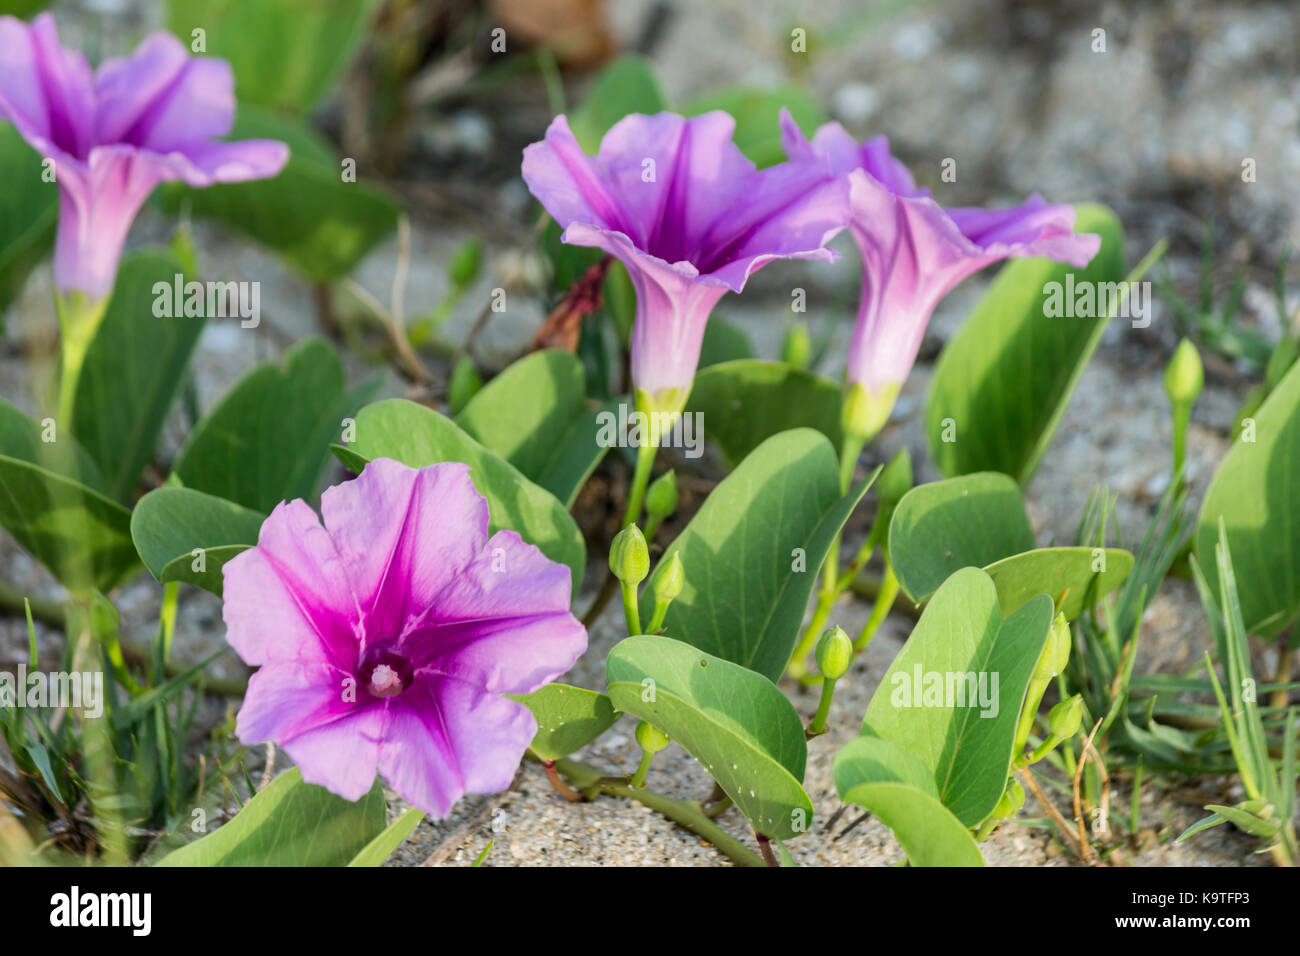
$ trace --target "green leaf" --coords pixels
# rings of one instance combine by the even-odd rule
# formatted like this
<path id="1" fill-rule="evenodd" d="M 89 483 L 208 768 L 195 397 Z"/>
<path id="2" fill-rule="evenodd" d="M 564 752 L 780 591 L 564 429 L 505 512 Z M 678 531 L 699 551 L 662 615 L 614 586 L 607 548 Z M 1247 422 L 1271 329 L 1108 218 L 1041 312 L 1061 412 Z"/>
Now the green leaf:
<path id="1" fill-rule="evenodd" d="M 1205 809 L 1219 815 L 1239 829 L 1248 834 L 1265 839 L 1271 839 L 1277 836 L 1281 828 L 1281 823 L 1277 820 L 1266 820 L 1247 810 L 1237 807 L 1211 804 L 1206 805 Z"/>
<path id="2" fill-rule="evenodd" d="M 423 811 L 410 807 L 396 820 L 374 839 L 348 863 L 348 867 L 381 867 L 397 848 L 408 838 L 425 816 Z"/>
<path id="3" fill-rule="evenodd" d="M 937 591 L 871 700 L 861 732 L 890 741 L 921 760 L 931 770 L 942 802 L 967 828 L 979 824 L 997 805 L 1010 770 L 1016 728 L 1032 673 L 1047 638 L 1053 612 L 1051 599 L 1041 594 L 1003 621 L 994 582 L 982 570 L 968 568 L 957 571 Z"/>
<path id="4" fill-rule="evenodd" d="M 14 127 L 6 122 L 0 122 L 0 182 L 12 185 L 0 191 L 0 320 L 10 304 L 19 294 L 30 270 L 48 253 L 53 244 L 58 206 L 58 193 L 56 184 L 43 181 L 42 157 L 25 142 Z M 22 184 L 20 188 L 13 188 L 12 184 Z"/>
<path id="5" fill-rule="evenodd" d="M 246 548 L 256 544 L 264 515 L 224 499 L 188 488 L 161 488 L 146 494 L 139 502 L 131 517 L 131 535 L 141 559 L 152 575 L 160 581 L 184 581 L 222 595 L 222 568 L 225 562 Z M 202 549 L 203 570 L 194 570 L 194 549 Z"/>
<path id="6" fill-rule="evenodd" d="M 789 839 L 806 830 L 812 821 L 813 805 L 800 784 L 805 770 L 806 748 L 803 725 L 792 705 L 770 680 L 740 666 L 705 653 L 682 642 L 659 636 L 633 636 L 619 643 L 609 653 L 606 664 L 609 695 L 616 709 L 644 719 L 671 737 L 699 761 L 760 833 L 775 839 Z"/>
<path id="7" fill-rule="evenodd" d="M 388 457 L 417 468 L 444 461 L 459 461 L 471 466 L 470 476 L 478 492 L 488 500 L 492 532 L 503 528 L 515 530 L 527 542 L 535 545 L 549 558 L 572 568 L 575 594 L 585 569 L 585 545 L 581 533 L 561 502 L 549 492 L 525 478 L 515 467 L 489 451 L 440 413 L 407 400 L 395 399 L 367 405 L 356 416 L 355 442 L 350 448 L 334 447 L 335 453 L 346 466 L 358 472 L 373 458 Z"/>
<path id="8" fill-rule="evenodd" d="M 923 790 L 903 783 L 864 783 L 842 794 L 844 801 L 868 809 L 894 833 L 912 865 L 920 867 L 980 867 L 984 865 L 983 857 L 968 828 L 941 803 Z"/>
<path id="9" fill-rule="evenodd" d="M 163 189 L 163 203 L 171 212 L 186 208 L 196 216 L 211 219 L 238 231 L 274 251 L 310 281 L 326 284 L 350 273 L 364 256 L 396 229 L 401 209 L 389 192 L 367 182 L 344 182 L 339 157 L 304 121 L 272 116 L 242 104 L 231 136 L 236 139 L 269 138 L 287 142 L 291 156 L 278 177 L 193 190 L 177 183 Z"/>
<path id="10" fill-rule="evenodd" d="M 25 550 L 44 565 L 70 591 L 84 594 L 95 588 L 105 593 L 121 582 L 139 566 L 129 533 L 130 511 L 82 483 L 25 460 L 8 455 L 13 435 L 0 436 L 0 526 L 4 527 Z M 61 453 L 62 462 L 79 459 L 83 454 Z M 0 421 L 13 418 L 5 412 Z"/>
<path id="11" fill-rule="evenodd" d="M 1105 207 L 1086 205 L 1077 207 L 1076 232 L 1100 234 L 1102 247 L 1086 269 L 1080 270 L 1041 258 L 1014 261 L 1003 267 L 996 280 L 940 356 L 929 392 L 926 427 L 934 462 L 945 476 L 982 471 L 1001 471 L 1026 484 L 1047 447 L 1081 373 L 1099 341 L 1109 318 L 1051 317 L 1045 314 L 1048 283 L 1061 283 L 1062 295 L 1069 275 L 1075 284 L 1114 283 L 1124 278 L 1123 231 L 1118 219 Z M 944 442 L 945 420 L 955 423 L 956 441 Z"/>
<path id="12" fill-rule="evenodd" d="M 104 490 L 104 480 L 96 462 L 75 438 L 60 430 L 53 418 L 37 422 L 6 401 L 0 399 L 0 454 L 30 463 L 98 491 Z"/>
<path id="13" fill-rule="evenodd" d="M 701 414 L 706 433 L 733 465 L 739 463 L 765 440 L 776 433 L 798 427 L 814 428 L 825 435 L 836 448 L 842 440 L 840 421 L 842 397 L 842 388 L 829 380 L 785 363 L 742 358 L 711 366 L 698 372 L 688 400 L 687 411 Z"/>
<path id="14" fill-rule="evenodd" d="M 983 866 L 983 858 L 970 832 L 940 800 L 933 776 L 925 764 L 895 744 L 879 738 L 862 736 L 851 741 L 836 755 L 833 766 L 834 785 L 844 801 L 867 808 L 892 830 L 913 866 Z"/>
<path id="15" fill-rule="evenodd" d="M 529 694 L 505 695 L 529 708 L 538 723 L 538 731 L 530 746 L 533 753 L 543 761 L 559 760 L 579 750 L 597 738 L 618 719 L 608 695 L 560 683 L 553 683 Z"/>
<path id="16" fill-rule="evenodd" d="M 98 462 L 106 479 L 105 493 L 129 505 L 142 470 L 154 454 L 156 443 L 204 325 L 203 318 L 156 317 L 153 310 L 155 283 L 165 283 L 169 291 L 183 270 L 180 261 L 168 252 L 152 251 L 135 253 L 122 261 L 106 313 L 90 345 L 77 383 L 74 418 L 77 437 Z"/>
<path id="17" fill-rule="evenodd" d="M 1174 841 L 1175 844 L 1180 844 L 1196 834 L 1227 822 L 1225 818 L 1216 812 L 1187 827 Z"/>
<path id="18" fill-rule="evenodd" d="M 317 785 L 305 783 L 297 767 L 283 773 L 253 797 L 231 821 L 194 842 L 169 853 L 154 865 L 166 866 L 340 866 L 348 863 L 385 829 L 386 813 L 384 796 L 378 781 L 360 801 L 350 802 Z"/>
<path id="19" fill-rule="evenodd" d="M 693 519 L 667 550 L 642 595 L 641 620 L 653 619 L 655 581 L 672 554 L 679 554 L 685 571 L 685 587 L 669 607 L 664 621 L 665 633 L 777 681 L 790 660 L 818 571 L 834 539 L 871 482 L 840 496 L 837 457 L 825 437 L 810 429 L 794 429 L 768 438 L 711 493 Z"/>
<path id="20" fill-rule="evenodd" d="M 476 394 L 454 420 L 461 429 L 491 451 L 508 461 L 528 478 L 550 491 L 568 507 L 608 449 L 598 442 L 597 411 L 587 410 L 585 375 L 580 361 L 573 354 L 557 348 L 535 352 L 511 365 Z"/>
<path id="21" fill-rule="evenodd" d="M 286 352 L 282 366 L 272 362 L 254 368 L 195 427 L 175 463 L 174 472 L 185 486 L 226 499 L 258 512 L 269 513 L 280 501 L 313 497 L 328 455 L 329 444 L 350 411 L 340 359 L 332 346 L 321 340 L 306 340 Z"/>
<path id="22" fill-rule="evenodd" d="M 1133 554 L 1119 549 L 1104 549 L 1104 570 L 1094 572 L 1093 567 L 1097 557 L 1089 547 L 1058 547 L 1033 550 L 1012 556 L 985 566 L 984 570 L 994 579 L 1003 615 L 1011 614 L 1036 595 L 1047 594 L 1057 603 L 1057 610 L 1071 620 L 1077 618 L 1085 608 L 1093 606 L 1122 583 L 1133 566 Z"/>
<path id="23" fill-rule="evenodd" d="M 735 87 L 711 92 L 688 103 L 681 111 L 689 117 L 714 110 L 723 110 L 736 119 L 734 140 L 741 151 L 761 168 L 777 164 L 787 159 L 781 145 L 779 121 L 781 107 L 788 108 L 796 122 L 810 135 L 827 119 L 816 97 L 799 87 L 785 86 L 767 90 L 744 87 Z"/>
<path id="24" fill-rule="evenodd" d="M 918 604 L 926 600 L 952 573 L 964 567 L 981 567 L 994 579 L 1004 616 L 1014 612 L 1035 595 L 1046 594 L 1061 602 L 1058 607 L 1070 620 L 1120 585 L 1133 565 L 1131 553 L 1117 549 L 1105 549 L 1103 571 L 1091 570 L 1096 557 L 1090 547 L 1033 548 L 1033 534 L 1018 485 L 1006 475 L 996 472 L 983 472 L 920 485 L 905 494 L 894 512 L 888 540 L 892 565 L 904 592 Z"/>
<path id="25" fill-rule="evenodd" d="M 887 538 L 892 566 L 903 590 L 916 603 L 927 599 L 955 571 L 965 567 L 983 567 L 1001 559 L 1033 548 L 1034 537 L 1018 485 L 1006 475 L 989 471 L 920 485 L 907 492 L 897 503 Z"/>
<path id="26" fill-rule="evenodd" d="M 753 345 L 747 333 L 737 326 L 717 316 L 712 316 L 707 324 L 702 340 L 698 368 L 702 369 L 722 363 L 754 357 Z"/>
<path id="27" fill-rule="evenodd" d="M 919 789 L 937 801 L 940 797 L 932 772 L 926 764 L 894 743 L 878 737 L 858 736 L 849 742 L 836 754 L 833 765 L 833 776 L 837 791 L 842 795 L 863 784 L 876 783 L 902 783 Z"/>
<path id="28" fill-rule="evenodd" d="M 1218 537 L 1219 520 L 1223 520 L 1237 576 L 1242 616 L 1247 631 L 1269 639 L 1283 633 L 1300 615 L 1300 362 L 1290 370 L 1254 416 L 1254 441 L 1237 440 L 1224 458 L 1210 486 L 1200 512 L 1195 547 L 1203 562 L 1208 563 Z"/>
<path id="29" fill-rule="evenodd" d="M 206 54 L 228 61 L 234 69 L 237 98 L 282 111 L 305 113 L 315 106 L 339 81 L 365 37 L 375 0 L 169 0 L 169 28 L 189 46 L 193 31 L 200 28 L 206 32 Z"/>
<path id="30" fill-rule="evenodd" d="M 601 139 L 610 127 L 625 116 L 634 113 L 652 114 L 668 109 L 667 102 L 655 74 L 651 60 L 636 54 L 628 54 L 620 57 L 604 69 L 592 85 L 582 104 L 569 118 L 571 130 L 586 154 L 593 154 L 598 150 Z"/>

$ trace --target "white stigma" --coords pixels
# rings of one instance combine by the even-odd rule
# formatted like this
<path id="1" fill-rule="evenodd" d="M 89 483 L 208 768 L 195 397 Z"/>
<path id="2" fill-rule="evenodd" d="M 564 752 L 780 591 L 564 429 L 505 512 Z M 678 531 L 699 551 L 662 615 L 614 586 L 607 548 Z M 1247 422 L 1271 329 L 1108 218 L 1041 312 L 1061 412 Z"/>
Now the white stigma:
<path id="1" fill-rule="evenodd" d="M 398 692 L 402 689 L 401 679 L 394 669 L 384 664 L 378 664 L 373 671 L 370 680 L 370 689 L 373 694 L 380 697 L 390 696 Z"/>

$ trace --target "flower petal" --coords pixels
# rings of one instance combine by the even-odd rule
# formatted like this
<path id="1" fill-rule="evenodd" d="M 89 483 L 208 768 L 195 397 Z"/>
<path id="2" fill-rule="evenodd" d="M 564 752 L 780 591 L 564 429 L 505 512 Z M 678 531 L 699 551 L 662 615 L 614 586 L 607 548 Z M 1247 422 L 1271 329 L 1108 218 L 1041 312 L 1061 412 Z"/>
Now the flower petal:
<path id="1" fill-rule="evenodd" d="M 437 817 L 444 816 L 464 793 L 492 793 L 507 790 L 537 727 L 534 717 L 525 706 L 452 678 L 435 678 L 394 700 L 391 716 L 379 754 L 379 769 L 387 783 L 409 803 Z"/>
<path id="2" fill-rule="evenodd" d="M 587 648 L 587 634 L 581 623 L 569 612 L 572 582 L 568 567 L 548 559 L 538 548 L 522 541 L 515 531 L 499 530 L 476 557 L 439 595 L 427 615 L 407 635 L 402 644 L 413 666 L 460 678 L 494 693 L 529 693 L 568 671 Z"/>
<path id="3" fill-rule="evenodd" d="M 95 115 L 96 142 L 100 144 L 121 143 L 141 145 L 141 140 L 131 136 L 133 131 L 139 132 L 143 119 L 173 88 L 189 60 L 188 52 L 180 40 L 171 34 L 160 31 L 147 36 L 129 56 L 106 59 L 97 69 L 95 77 L 97 104 Z"/>
<path id="4" fill-rule="evenodd" d="M 543 140 L 526 147 L 523 153 L 522 175 L 530 190 L 562 228 L 566 228 L 574 221 L 620 230 L 625 229 L 624 216 L 610 190 L 608 182 L 600 175 L 573 135 L 565 116 L 559 115 L 551 122 Z"/>
<path id="5" fill-rule="evenodd" d="M 365 643 L 399 639 L 409 620 L 422 616 L 442 590 L 468 566 L 487 541 L 489 517 L 487 503 L 470 481 L 468 465 L 451 462 L 414 469 L 391 459 L 379 458 L 369 463 L 357 478 L 325 490 L 321 504 L 324 522 L 342 560 L 361 608 Z"/>
<path id="6" fill-rule="evenodd" d="M 12 17 L 0 17 L 0 118 L 12 120 L 25 139 L 45 139 L 58 149 L 76 158 L 85 158 L 93 144 L 94 90 L 90 68 L 83 55 L 60 47 L 54 17 L 45 12 L 34 19 L 30 26 Z"/>
<path id="7" fill-rule="evenodd" d="M 297 500 L 280 504 L 261 526 L 258 545 L 243 552 L 224 565 L 223 612 L 228 641 L 249 666 L 289 661 L 328 663 L 350 674 L 358 660 L 360 614 L 335 544 L 305 502 Z"/>

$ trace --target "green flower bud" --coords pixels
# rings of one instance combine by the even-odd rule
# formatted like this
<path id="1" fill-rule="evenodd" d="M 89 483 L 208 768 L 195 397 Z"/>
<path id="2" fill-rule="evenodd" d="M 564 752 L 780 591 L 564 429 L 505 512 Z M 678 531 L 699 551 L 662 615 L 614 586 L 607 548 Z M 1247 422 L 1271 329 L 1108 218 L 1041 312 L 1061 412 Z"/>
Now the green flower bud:
<path id="1" fill-rule="evenodd" d="M 476 238 L 471 238 L 459 246 L 452 256 L 448 264 L 448 275 L 455 289 L 464 289 L 476 279 L 480 271 L 482 256 L 482 242 Z"/>
<path id="2" fill-rule="evenodd" d="M 810 360 L 812 351 L 811 340 L 805 323 L 797 322 L 790 326 L 786 333 L 782 344 L 781 355 L 782 361 L 799 368 L 806 368 Z"/>
<path id="3" fill-rule="evenodd" d="M 621 581 L 628 584 L 636 585 L 645 579 L 649 571 L 649 551 L 644 535 L 636 525 L 630 525 L 617 534 L 611 544 L 609 562 L 612 573 Z"/>
<path id="4" fill-rule="evenodd" d="M 1033 676 L 1034 680 L 1047 681 L 1063 671 L 1068 663 L 1072 642 L 1069 624 L 1063 613 L 1058 613 L 1051 626 L 1048 638 L 1038 662 Z"/>
<path id="5" fill-rule="evenodd" d="M 675 471 L 669 470 L 651 483 L 646 492 L 646 508 L 649 519 L 657 524 L 675 512 L 679 499 L 675 475 Z"/>
<path id="6" fill-rule="evenodd" d="M 473 362 L 468 356 L 463 356 L 455 366 L 450 381 L 448 391 L 448 403 L 453 414 L 458 414 L 482 387 L 483 383 L 478 371 Z"/>
<path id="7" fill-rule="evenodd" d="M 1164 375 L 1164 386 L 1171 403 L 1176 406 L 1189 406 L 1195 402 L 1203 387 L 1204 381 L 1203 365 L 1195 345 L 1185 337 L 1180 342 L 1166 368 Z"/>
<path id="8" fill-rule="evenodd" d="M 1018 779 L 1012 777 L 1003 795 L 1010 795 L 1011 810 L 1007 817 L 1013 816 L 1023 808 L 1026 797 L 1024 789 Z"/>
<path id="9" fill-rule="evenodd" d="M 680 594 L 684 586 L 684 567 L 679 554 L 675 552 L 664 561 L 664 567 L 656 573 L 653 584 L 653 591 L 655 600 L 656 610 L 661 606 L 665 608 Z"/>
<path id="10" fill-rule="evenodd" d="M 852 640 L 842 628 L 836 626 L 827 630 L 819 640 L 816 650 L 816 658 L 818 667 L 824 678 L 830 681 L 837 681 L 845 675 L 851 666 L 854 654 Z"/>
<path id="11" fill-rule="evenodd" d="M 1014 815 L 1016 811 L 1014 805 L 1014 796 L 1011 792 L 1010 784 L 1005 788 L 989 817 L 989 821 L 1000 821 L 1005 820 Z"/>
<path id="12" fill-rule="evenodd" d="M 635 737 L 639 746 L 647 753 L 656 753 L 666 748 L 670 742 L 670 738 L 660 730 L 642 719 L 635 727 Z"/>
<path id="13" fill-rule="evenodd" d="M 1083 702 L 1081 696 L 1077 694 L 1056 704 L 1049 713 L 1049 726 L 1052 736 L 1064 740 L 1071 738 L 1078 732 L 1082 724 L 1083 712 Z"/>

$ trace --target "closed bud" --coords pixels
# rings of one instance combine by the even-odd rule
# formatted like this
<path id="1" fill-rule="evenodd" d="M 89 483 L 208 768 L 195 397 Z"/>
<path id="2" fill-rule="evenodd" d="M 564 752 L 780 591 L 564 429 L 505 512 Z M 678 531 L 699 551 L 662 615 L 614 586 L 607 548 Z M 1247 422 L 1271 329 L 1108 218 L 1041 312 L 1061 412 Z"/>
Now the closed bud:
<path id="1" fill-rule="evenodd" d="M 653 590 L 656 608 L 669 605 L 681 592 L 684 586 L 684 567 L 679 553 L 674 552 L 665 559 L 663 568 L 656 573 L 653 585 Z"/>
<path id="2" fill-rule="evenodd" d="M 644 580 L 649 573 L 649 555 L 647 543 L 641 530 L 634 524 L 623 529 L 613 540 L 611 544 L 609 563 L 611 572 L 622 582 L 635 585 Z"/>
<path id="3" fill-rule="evenodd" d="M 819 670 L 826 680 L 837 681 L 847 673 L 852 663 L 854 653 L 852 641 L 846 632 L 837 626 L 827 630 L 819 640 L 816 650 L 816 658 Z"/>
<path id="4" fill-rule="evenodd" d="M 473 362 L 468 356 L 463 356 L 454 367 L 448 390 L 448 402 L 453 415 L 459 413 L 482 387 L 483 383 L 478 371 Z"/>
<path id="5" fill-rule="evenodd" d="M 1017 811 L 1015 804 L 1015 796 L 1010 785 L 1015 782 L 1013 778 L 1004 790 L 990 816 L 991 820 L 1000 821 L 1005 820 L 1013 816 Z M 1023 790 L 1021 795 L 1023 801 Z"/>
<path id="6" fill-rule="evenodd" d="M 800 321 L 790 326 L 786 333 L 782 344 L 781 355 L 782 361 L 799 368 L 805 368 L 810 360 L 812 351 L 811 340 L 806 325 Z"/>
<path id="7" fill-rule="evenodd" d="M 674 513 L 678 505 L 679 496 L 674 471 L 669 470 L 649 485 L 646 494 L 646 508 L 649 519 L 657 523 Z"/>
<path id="8" fill-rule="evenodd" d="M 1051 626 L 1048 638 L 1036 667 L 1034 679 L 1046 681 L 1063 671 L 1068 663 L 1071 646 L 1071 637 L 1070 626 L 1063 613 L 1058 613 Z"/>
<path id="9" fill-rule="evenodd" d="M 1189 406 L 1195 402 L 1203 388 L 1204 380 L 1203 365 L 1195 345 L 1185 337 L 1180 342 L 1166 368 L 1164 375 L 1164 386 L 1171 403 L 1176 406 Z"/>
<path id="10" fill-rule="evenodd" d="M 635 727 L 635 737 L 642 750 L 649 753 L 656 753 L 666 748 L 670 742 L 670 738 L 660 730 L 642 719 Z"/>
<path id="11" fill-rule="evenodd" d="M 1081 696 L 1077 694 L 1056 704 L 1049 713 L 1049 724 L 1050 732 L 1054 737 L 1064 740 L 1071 738 L 1078 732 L 1081 726 L 1083 714 L 1083 702 Z"/>
<path id="12" fill-rule="evenodd" d="M 1009 795 L 1010 799 L 1011 811 L 1009 816 L 1013 816 L 1023 808 L 1026 797 L 1024 789 L 1020 782 L 1016 778 L 1012 777 L 1009 781 L 1008 785 L 1004 794 Z"/>

